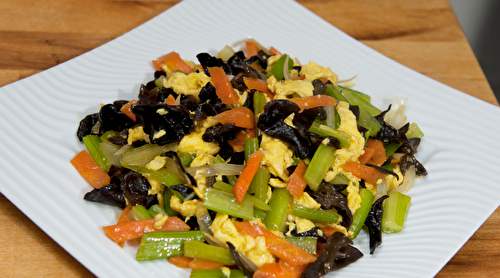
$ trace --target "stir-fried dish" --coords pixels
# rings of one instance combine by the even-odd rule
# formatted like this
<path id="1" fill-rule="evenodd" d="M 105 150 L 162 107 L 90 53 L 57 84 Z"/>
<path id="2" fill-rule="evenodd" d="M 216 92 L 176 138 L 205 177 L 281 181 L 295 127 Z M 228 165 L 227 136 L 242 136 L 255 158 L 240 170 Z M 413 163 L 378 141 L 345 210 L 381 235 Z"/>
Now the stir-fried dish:
<path id="1" fill-rule="evenodd" d="M 80 123 L 77 135 L 86 147 L 70 161 L 93 188 L 84 196 L 86 200 L 120 208 L 117 222 L 102 228 L 105 234 L 121 246 L 127 241 L 141 240 L 136 256 L 138 261 L 165 260 L 178 267 L 193 269 L 190 277 L 319 277 L 350 264 L 364 256 L 352 243 L 364 226 L 368 229 L 370 254 L 382 243 L 382 234 L 401 232 L 412 199 L 405 193 L 412 187 L 416 177 L 426 175 L 426 170 L 415 157 L 423 134 L 417 124 L 407 122 L 405 114 L 406 98 L 398 96 L 384 112 L 370 103 L 370 96 L 350 88 L 331 69 L 312 62 L 302 64 L 272 47 L 268 50 L 253 40 L 244 40 L 241 52 L 226 45 L 216 56 L 199 52 L 196 62 L 184 60 L 174 51 L 152 61 L 156 69 L 153 80 L 141 86 L 137 98 L 130 100 L 119 100 L 103 105 L 97 113 L 87 115 Z"/>

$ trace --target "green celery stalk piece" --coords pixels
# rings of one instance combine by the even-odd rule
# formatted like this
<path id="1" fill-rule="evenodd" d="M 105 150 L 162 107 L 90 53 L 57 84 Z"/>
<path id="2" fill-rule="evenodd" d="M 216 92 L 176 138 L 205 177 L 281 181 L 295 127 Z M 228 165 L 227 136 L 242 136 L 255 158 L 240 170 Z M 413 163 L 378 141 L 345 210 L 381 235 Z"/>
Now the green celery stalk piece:
<path id="1" fill-rule="evenodd" d="M 409 209 L 411 202 L 411 197 L 399 192 L 388 192 L 389 197 L 384 202 L 383 208 L 382 227 L 382 231 L 386 233 L 397 233 L 402 231 Z"/>
<path id="2" fill-rule="evenodd" d="M 143 261 L 160 259 L 164 259 L 172 257 L 181 256 L 184 254 L 184 244 L 189 241 L 204 242 L 204 235 L 203 231 L 197 230 L 192 230 L 190 231 L 183 231 L 181 232 L 177 231 L 155 232 L 146 233 L 142 236 L 140 245 L 136 254 L 136 259 L 139 261 Z"/>
<path id="3" fill-rule="evenodd" d="M 223 272 L 222 269 L 198 269 L 196 270 L 192 270 L 190 276 L 190 278 L 228 278 Z M 246 277 L 243 271 L 235 269 L 230 269 L 230 274 L 229 278 L 245 278 Z"/>
<path id="4" fill-rule="evenodd" d="M 165 211 L 159 204 L 154 204 L 156 205 L 152 205 L 148 210 L 149 212 L 153 217 L 161 213 L 163 215 L 168 215 Z"/>
<path id="5" fill-rule="evenodd" d="M 227 175 L 226 177 L 231 185 L 234 185 L 236 183 L 237 177 L 234 175 Z M 213 160 L 212 162 L 213 164 L 222 163 L 226 163 L 224 159 L 219 155 L 217 155 Z"/>
<path id="6" fill-rule="evenodd" d="M 244 199 L 246 199 L 252 202 L 256 208 L 257 208 L 261 209 L 265 211 L 269 211 L 271 209 L 270 205 L 266 204 L 266 203 L 255 196 L 248 194 L 244 195 Z M 217 181 L 213 186 L 213 188 L 227 192 L 232 193 L 233 187 L 233 186 L 227 183 L 221 181 Z"/>
<path id="7" fill-rule="evenodd" d="M 348 90 L 352 93 L 358 96 L 358 97 L 363 99 L 368 102 L 371 102 L 371 96 L 356 90 L 354 90 L 350 88 L 343 86 L 339 86 L 341 85 L 337 86 L 343 91 L 347 91 Z"/>
<path id="8" fill-rule="evenodd" d="M 328 136 L 333 137 L 339 140 L 340 142 L 340 146 L 344 148 L 348 148 L 350 145 L 350 140 L 351 136 L 348 134 L 342 131 L 336 130 L 322 123 L 322 121 L 316 120 L 315 119 L 309 129 L 309 132 L 312 132 L 321 136 Z"/>
<path id="9" fill-rule="evenodd" d="M 382 127 L 376 118 L 366 110 L 362 108 L 359 108 L 360 112 L 359 119 L 358 117 L 357 124 L 370 130 L 370 134 L 374 136 L 376 136 Z"/>
<path id="10" fill-rule="evenodd" d="M 194 159 L 195 157 L 195 155 L 189 153 L 183 152 L 177 152 L 177 154 L 180 160 L 183 167 L 189 167 L 189 166 Z"/>
<path id="11" fill-rule="evenodd" d="M 267 200 L 267 196 L 269 180 L 270 177 L 269 170 L 265 167 L 260 166 L 253 178 L 249 188 L 248 193 L 253 193 L 255 197 L 264 202 Z"/>
<path id="12" fill-rule="evenodd" d="M 372 192 L 366 188 L 362 188 L 359 193 L 361 197 L 361 203 L 359 208 L 355 211 L 350 229 L 354 234 L 349 238 L 353 239 L 356 238 L 364 225 L 364 223 L 371 209 L 374 200 L 374 196 Z"/>
<path id="13" fill-rule="evenodd" d="M 384 143 L 384 146 L 386 154 L 387 157 L 391 156 L 395 151 L 401 147 L 403 143 L 397 142 L 392 142 L 388 143 Z"/>
<path id="14" fill-rule="evenodd" d="M 283 54 L 281 58 L 276 62 L 267 74 L 268 79 L 271 75 L 275 77 L 277 81 L 280 81 L 284 79 L 284 68 L 286 59 L 288 59 L 288 70 L 289 72 L 292 68 L 294 63 L 293 59 L 288 56 L 287 54 Z"/>
<path id="15" fill-rule="evenodd" d="M 424 134 L 419 127 L 418 124 L 414 123 L 410 123 L 409 128 L 406 134 L 405 134 L 408 139 L 417 138 L 421 138 L 425 135 Z"/>
<path id="16" fill-rule="evenodd" d="M 315 237 L 304 236 L 304 237 L 300 236 L 294 237 L 296 236 L 285 236 L 284 239 L 298 247 L 313 255 L 316 255 L 317 251 L 317 238 Z"/>
<path id="17" fill-rule="evenodd" d="M 348 103 L 352 105 L 356 105 L 363 109 L 367 110 L 371 115 L 375 116 L 379 115 L 382 111 L 373 105 L 368 101 L 365 100 L 365 98 L 361 97 L 356 93 L 353 90 L 343 87 L 341 93 L 347 101 Z"/>
<path id="18" fill-rule="evenodd" d="M 284 231 L 286 221 L 288 213 L 289 205 L 292 198 L 289 192 L 286 188 L 275 188 L 270 199 L 269 204 L 271 206 L 271 210 L 267 211 L 266 216 L 264 219 L 264 224 L 268 230 L 275 230 Z"/>
<path id="19" fill-rule="evenodd" d="M 261 209 L 255 207 L 254 210 L 254 215 L 256 218 L 260 218 L 263 222 L 266 216 L 267 212 Z"/>
<path id="20" fill-rule="evenodd" d="M 99 136 L 97 135 L 87 135 L 82 139 L 85 146 L 90 155 L 99 167 L 105 171 L 106 172 L 108 172 L 111 165 L 108 161 L 104 155 L 100 146 L 101 140 Z"/>
<path id="21" fill-rule="evenodd" d="M 313 209 L 301 206 L 295 205 L 294 205 L 292 209 L 291 214 L 297 216 L 311 220 L 316 221 L 328 223 L 335 223 L 338 221 L 339 217 L 338 213 L 336 211 L 332 210 Z"/>
<path id="22" fill-rule="evenodd" d="M 340 90 L 336 86 L 332 84 L 328 84 L 327 86 L 327 90 L 325 91 L 325 95 L 328 95 L 338 100 L 338 101 L 342 101 L 347 102 L 347 101 L 343 95 L 342 95 Z"/>
<path id="23" fill-rule="evenodd" d="M 203 204 L 205 208 L 222 213 L 248 220 L 254 219 L 253 210 L 254 212 L 254 203 L 247 199 L 243 199 L 242 203 L 239 204 L 232 193 L 211 188 L 207 188 L 205 195 L 205 200 Z"/>
<path id="24" fill-rule="evenodd" d="M 320 144 L 309 164 L 305 173 L 304 178 L 308 185 L 312 190 L 316 190 L 321 183 L 326 173 L 331 166 L 335 159 L 335 153 L 336 149 L 334 147 L 323 144 Z"/>
<path id="25" fill-rule="evenodd" d="M 136 205 L 132 207 L 133 212 L 136 214 L 140 221 L 141 220 L 152 219 L 153 217 L 146 207 L 145 207 L 141 205 Z"/>
<path id="26" fill-rule="evenodd" d="M 335 184 L 349 184 L 350 182 L 350 181 L 344 174 L 340 173 L 338 173 L 333 180 L 330 181 L 330 183 Z"/>
<path id="27" fill-rule="evenodd" d="M 171 197 L 175 194 L 173 193 L 177 192 L 183 197 L 180 193 L 181 192 L 170 190 L 169 187 L 165 187 L 163 193 L 164 210 L 167 216 L 178 216 L 179 214 L 180 213 L 176 211 L 171 208 L 170 203 Z"/>
<path id="28" fill-rule="evenodd" d="M 195 259 L 201 259 L 219 263 L 229 266 L 237 264 L 230 250 L 222 247 L 213 246 L 211 245 L 196 241 L 188 241 L 184 243 L 184 256 L 189 257 Z"/>
<path id="29" fill-rule="evenodd" d="M 259 142 L 257 137 L 253 138 L 247 138 L 244 143 L 244 148 L 245 162 L 247 162 L 251 154 L 256 151 L 259 150 Z"/>
<path id="30" fill-rule="evenodd" d="M 100 136 L 101 142 L 108 142 L 110 143 L 108 139 L 111 137 L 112 137 L 118 134 L 116 131 L 108 130 L 110 131 L 106 131 L 103 135 Z"/>

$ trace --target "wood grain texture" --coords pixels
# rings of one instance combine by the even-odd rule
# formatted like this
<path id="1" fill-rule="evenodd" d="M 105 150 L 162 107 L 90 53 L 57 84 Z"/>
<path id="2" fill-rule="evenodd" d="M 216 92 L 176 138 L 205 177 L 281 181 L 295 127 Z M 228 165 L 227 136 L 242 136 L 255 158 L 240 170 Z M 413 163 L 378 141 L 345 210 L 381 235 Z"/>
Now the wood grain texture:
<path id="1" fill-rule="evenodd" d="M 388 0 L 373 1 L 367 0 L 298 0 L 308 9 L 368 46 L 397 61 L 423 74 L 468 94 L 493 104 L 498 104 L 447 0 L 418 0 L 410 1 Z M 145 22 L 179 1 L 143 0 L 135 1 L 117 0 L 113 1 L 95 0 L 55 0 L 41 1 L 19 0 L 2 0 L 0 7 L 0 86 L 14 82 L 73 58 L 107 42 Z M 93 277 L 91 273 L 42 231 L 1 194 L 0 196 L 0 245 L 2 249 L 0 256 L 0 273 L 2 277 Z M 436 277 L 498 277 L 498 259 L 500 255 L 500 210 L 496 210 L 489 218 L 442 270 Z"/>

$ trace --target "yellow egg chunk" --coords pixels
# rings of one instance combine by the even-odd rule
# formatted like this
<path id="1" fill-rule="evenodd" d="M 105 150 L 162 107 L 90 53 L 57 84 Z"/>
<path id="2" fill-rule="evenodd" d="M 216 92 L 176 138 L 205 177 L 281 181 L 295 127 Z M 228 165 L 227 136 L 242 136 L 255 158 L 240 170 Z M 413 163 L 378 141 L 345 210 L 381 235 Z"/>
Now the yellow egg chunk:
<path id="1" fill-rule="evenodd" d="M 300 198 L 294 198 L 294 202 L 304 207 L 314 209 L 320 209 L 321 205 L 313 198 L 306 192 L 304 192 Z"/>
<path id="2" fill-rule="evenodd" d="M 154 216 L 155 221 L 154 226 L 157 229 L 159 229 L 165 224 L 169 217 L 160 213 L 158 213 L 158 214 Z"/>
<path id="3" fill-rule="evenodd" d="M 396 164 L 396 166 L 392 171 L 398 175 L 399 179 L 392 175 L 386 175 L 385 179 L 387 183 L 387 190 L 389 191 L 398 187 L 403 183 L 404 177 L 401 171 L 399 164 Z"/>
<path id="4" fill-rule="evenodd" d="M 181 94 L 194 97 L 198 101 L 200 101 L 198 97 L 199 93 L 204 86 L 212 79 L 202 72 L 186 74 L 181 72 L 175 72 L 163 83 L 164 87 L 173 89 L 177 94 Z"/>
<path id="5" fill-rule="evenodd" d="M 212 117 L 208 117 L 208 118 L 198 123 L 197 124 L 193 132 L 185 136 L 180 140 L 177 151 L 182 152 L 193 153 L 197 155 L 197 157 L 203 154 L 210 155 L 214 155 L 218 153 L 220 149 L 217 143 L 211 142 L 206 142 L 201 138 L 205 132 L 207 128 L 218 123 Z"/>
<path id="6" fill-rule="evenodd" d="M 149 137 L 145 132 L 144 134 L 143 126 L 138 126 L 131 128 L 128 131 L 127 145 L 132 145 L 134 142 L 139 141 L 144 141 L 149 142 Z"/>
<path id="7" fill-rule="evenodd" d="M 315 63 L 310 61 L 307 65 L 302 65 L 300 73 L 300 75 L 305 75 L 305 80 L 307 80 L 311 81 L 317 79 L 327 78 L 329 80 L 334 84 L 337 85 L 338 81 L 338 77 L 330 68 L 326 68 L 319 65 Z"/>
<path id="8" fill-rule="evenodd" d="M 274 98 L 282 98 L 294 94 L 294 93 L 302 97 L 313 96 L 313 92 L 314 88 L 310 81 L 302 80 L 295 80 L 277 81 L 275 77 L 272 76 L 267 79 L 268 87 L 272 92 L 276 94 Z"/>
<path id="9" fill-rule="evenodd" d="M 150 161 L 145 165 L 147 169 L 151 170 L 156 171 L 164 167 L 166 163 L 167 157 L 161 156 L 157 156 L 152 160 Z"/>
<path id="10" fill-rule="evenodd" d="M 182 202 L 181 201 L 177 196 L 173 195 L 172 196 L 170 200 L 170 205 L 172 209 L 180 213 L 182 216 L 187 217 L 195 216 L 196 215 L 196 211 L 197 205 L 199 200 L 197 199 L 190 200 Z"/>
<path id="11" fill-rule="evenodd" d="M 297 233 L 301 233 L 306 232 L 316 227 L 316 225 L 310 220 L 290 214 L 289 216 L 288 214 L 287 224 L 289 228 L 289 231 L 285 234 L 290 236 L 292 230 L 297 229 Z"/>
<path id="12" fill-rule="evenodd" d="M 144 175 L 147 179 L 151 187 L 148 191 L 148 194 L 151 195 L 156 194 L 160 206 L 163 206 L 163 197 L 164 185 L 159 181 L 150 177 L 148 174 L 144 174 Z"/>
<path id="13" fill-rule="evenodd" d="M 229 242 L 233 244 L 236 249 L 244 254 L 259 267 L 267 263 L 272 263 L 276 261 L 274 257 L 267 249 L 264 237 L 258 237 L 254 238 L 248 235 L 240 234 L 227 214 L 218 213 L 212 223 L 210 228 L 215 238 L 223 242 Z"/>
<path id="14" fill-rule="evenodd" d="M 261 149 L 265 151 L 262 161 L 262 165 L 267 166 L 271 174 L 272 174 L 280 178 L 284 181 L 287 182 L 289 178 L 289 172 L 285 169 L 293 164 L 293 152 L 288 146 L 288 145 L 279 139 L 262 134 Z"/>

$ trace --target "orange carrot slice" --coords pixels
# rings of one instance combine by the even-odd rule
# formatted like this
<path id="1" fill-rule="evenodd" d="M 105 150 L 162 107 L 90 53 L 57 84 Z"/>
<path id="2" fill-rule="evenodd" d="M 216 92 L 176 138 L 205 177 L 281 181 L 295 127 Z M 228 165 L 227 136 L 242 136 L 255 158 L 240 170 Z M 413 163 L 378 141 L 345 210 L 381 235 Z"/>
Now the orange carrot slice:
<path id="1" fill-rule="evenodd" d="M 270 53 L 273 55 L 282 55 L 282 53 L 278 51 L 275 47 L 271 47 L 270 49 Z"/>
<path id="2" fill-rule="evenodd" d="M 126 206 L 122 212 L 118 220 L 117 219 L 117 224 L 120 224 L 129 222 L 128 217 L 127 218 L 128 213 L 132 210 L 132 206 Z M 124 244 L 124 242 L 121 242 L 117 244 L 122 248 L 123 248 Z"/>
<path id="3" fill-rule="evenodd" d="M 317 96 L 301 97 L 292 98 L 288 99 L 288 100 L 293 102 L 298 105 L 301 109 L 305 109 L 318 107 L 330 105 L 336 105 L 337 101 L 336 99 L 330 96 L 326 95 L 315 95 Z"/>
<path id="4" fill-rule="evenodd" d="M 224 266 L 224 264 L 219 263 L 205 260 L 199 259 L 193 259 L 189 264 L 189 268 L 194 269 L 216 269 L 220 268 Z"/>
<path id="5" fill-rule="evenodd" d="M 157 70 L 163 70 L 161 65 L 166 65 L 169 69 L 174 70 L 180 70 L 188 74 L 193 72 L 193 71 L 185 61 L 181 59 L 180 55 L 176 52 L 171 52 L 157 59 L 152 61 L 154 65 Z"/>
<path id="6" fill-rule="evenodd" d="M 176 100 L 173 95 L 170 94 L 164 102 L 164 104 L 171 105 L 175 105 Z"/>
<path id="7" fill-rule="evenodd" d="M 296 246 L 282 238 L 276 235 L 270 231 L 256 223 L 251 223 L 247 221 L 242 222 L 235 222 L 234 224 L 237 230 L 245 234 L 255 237 L 260 236 L 264 236 L 266 240 L 266 246 L 271 253 L 287 264 L 291 266 L 307 265 L 308 264 L 315 261 L 316 257 L 310 254 L 304 250 Z"/>
<path id="8" fill-rule="evenodd" d="M 261 163 L 264 154 L 263 151 L 256 151 L 251 154 L 249 158 L 237 180 L 233 188 L 233 193 L 238 203 L 241 203 L 249 187 L 251 182 Z"/>
<path id="9" fill-rule="evenodd" d="M 239 97 L 232 86 L 226 74 L 222 68 L 218 67 L 209 67 L 208 70 L 212 79 L 216 92 L 217 96 L 221 99 L 222 103 L 226 104 L 238 104 Z"/>
<path id="10" fill-rule="evenodd" d="M 307 184 L 304 179 L 304 175 L 306 171 L 307 167 L 304 161 L 300 161 L 294 171 L 290 176 L 289 181 L 286 188 L 290 192 L 292 196 L 296 198 L 300 198 L 302 195 L 305 188 Z"/>
<path id="11" fill-rule="evenodd" d="M 176 257 L 172 257 L 168 259 L 168 262 L 180 268 L 189 268 L 190 266 L 190 262 L 194 260 L 193 259 L 188 257 L 183 256 L 180 256 Z"/>
<path id="12" fill-rule="evenodd" d="M 109 185 L 111 178 L 103 169 L 99 167 L 86 150 L 82 150 L 81 152 L 76 155 L 70 162 L 75 168 L 82 176 L 86 180 L 95 188 L 100 188 L 104 186 Z"/>
<path id="13" fill-rule="evenodd" d="M 266 94 L 269 98 L 273 99 L 274 97 L 273 93 L 272 92 L 268 87 L 267 81 L 255 78 L 243 77 L 243 80 L 248 89 L 254 89 L 262 93 Z"/>
<path id="14" fill-rule="evenodd" d="M 373 148 L 374 152 L 371 158 L 367 163 L 374 164 L 372 165 L 380 166 L 385 162 L 387 158 L 383 144 L 383 142 L 379 140 L 373 138 L 369 138 L 367 141 L 367 147 L 369 148 Z"/>
<path id="15" fill-rule="evenodd" d="M 126 115 L 135 122 L 136 122 L 136 116 L 131 110 L 131 106 L 137 104 L 137 102 L 136 100 L 132 100 L 122 106 L 120 109 L 120 111 Z"/>
<path id="16" fill-rule="evenodd" d="M 375 151 L 375 149 L 373 148 L 365 147 L 364 150 L 364 154 L 360 156 L 359 156 L 358 160 L 361 164 L 365 164 L 369 162 L 373 155 Z"/>
<path id="17" fill-rule="evenodd" d="M 259 50 L 258 46 L 254 43 L 250 41 L 246 41 L 246 53 L 247 58 L 249 58 L 253 56 L 258 55 Z"/>
<path id="18" fill-rule="evenodd" d="M 255 138 L 256 136 L 256 132 L 255 127 L 254 129 L 244 130 L 239 131 L 236 138 L 232 140 L 227 141 L 228 143 L 232 148 L 234 152 L 240 152 L 244 151 L 244 143 L 247 138 Z"/>
<path id="19" fill-rule="evenodd" d="M 362 179 L 369 183 L 374 184 L 376 184 L 378 180 L 385 177 L 385 174 L 375 168 L 360 164 L 359 162 L 351 161 L 347 161 L 342 167 L 345 171 L 350 172 L 357 177 Z"/>
<path id="20" fill-rule="evenodd" d="M 122 242 L 142 237 L 143 233 L 158 231 L 186 231 L 191 229 L 184 221 L 177 217 L 169 217 L 165 223 L 159 230 L 154 227 L 155 220 L 151 219 L 132 221 L 120 224 L 106 226 L 102 228 L 105 233 L 115 242 Z"/>
<path id="21" fill-rule="evenodd" d="M 290 266 L 284 263 L 279 262 L 277 263 L 268 263 L 264 265 L 257 269 L 252 278 L 299 278 L 302 272 L 306 267 L 306 265 L 296 266 Z"/>
<path id="22" fill-rule="evenodd" d="M 255 117 L 253 111 L 246 107 L 236 107 L 238 108 L 231 109 L 223 112 L 213 117 L 217 121 L 225 124 L 234 123 L 236 126 L 244 128 L 251 129 L 255 127 Z"/>

